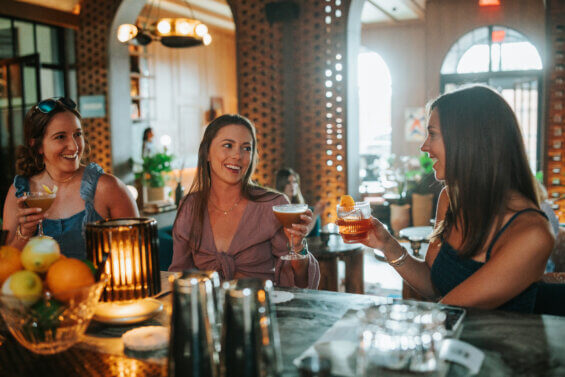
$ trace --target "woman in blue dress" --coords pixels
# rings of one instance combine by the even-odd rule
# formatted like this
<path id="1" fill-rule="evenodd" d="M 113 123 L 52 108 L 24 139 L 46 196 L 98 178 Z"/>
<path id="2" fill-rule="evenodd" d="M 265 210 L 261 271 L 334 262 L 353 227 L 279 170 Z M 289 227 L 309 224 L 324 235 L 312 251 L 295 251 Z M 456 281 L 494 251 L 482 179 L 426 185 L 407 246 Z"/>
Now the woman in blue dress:
<path id="1" fill-rule="evenodd" d="M 76 109 L 76 104 L 68 98 L 52 98 L 41 101 L 27 112 L 24 122 L 24 145 L 19 147 L 17 154 L 16 168 L 18 173 L 7 195 L 3 213 L 3 228 L 9 230 L 8 244 L 22 249 L 30 238 L 37 234 L 38 224 L 42 220 L 44 233 L 57 240 L 64 255 L 81 259 L 86 258 L 84 231 L 86 223 L 104 218 L 133 217 L 139 216 L 137 208 L 125 185 L 114 176 L 104 173 L 101 167 L 94 163 L 86 165 L 82 163 L 87 145 L 84 138 L 80 115 Z M 56 185 L 56 199 L 46 212 L 42 213 L 40 208 L 28 208 L 25 203 L 26 193 L 44 191 L 46 187 L 52 191 Z"/>
<path id="2" fill-rule="evenodd" d="M 434 160 L 435 178 L 445 184 L 437 204 L 435 229 L 424 261 L 411 257 L 378 220 L 373 219 L 373 228 L 365 245 L 382 250 L 386 258 L 408 284 L 425 297 L 452 305 L 524 312 L 533 312 L 538 282 L 543 273 L 554 243 L 554 239 L 546 216 L 540 209 L 533 176 L 529 167 L 521 134 L 516 117 L 507 102 L 496 91 L 484 86 L 472 86 L 443 95 L 430 104 L 428 114 L 427 137 L 421 149 Z"/>

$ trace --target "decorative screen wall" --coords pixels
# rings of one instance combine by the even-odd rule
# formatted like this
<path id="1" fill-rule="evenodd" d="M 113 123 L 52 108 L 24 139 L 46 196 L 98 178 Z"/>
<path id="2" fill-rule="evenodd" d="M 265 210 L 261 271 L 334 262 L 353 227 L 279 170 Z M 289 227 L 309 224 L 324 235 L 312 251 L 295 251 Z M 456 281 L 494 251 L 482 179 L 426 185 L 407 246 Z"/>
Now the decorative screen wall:
<path id="1" fill-rule="evenodd" d="M 120 1 L 110 0 L 85 0 L 81 2 L 80 25 L 76 40 L 77 78 L 79 96 L 103 94 L 108 99 L 108 84 L 107 79 L 108 65 L 108 55 L 107 57 L 109 31 L 115 12 L 119 5 Z M 112 172 L 112 166 L 110 126 L 107 114 L 105 118 L 87 118 L 82 121 L 91 150 L 90 159 L 103 167 L 106 172 Z"/>
<path id="2" fill-rule="evenodd" d="M 283 73 L 282 60 L 283 28 L 280 23 L 269 24 L 266 17 L 265 6 L 269 1 L 229 0 L 236 24 L 238 64 L 239 105 L 241 113 L 254 121 L 258 131 L 260 159 L 255 178 L 260 184 L 274 186 L 274 172 L 284 165 L 284 153 L 296 153 L 296 166 L 292 166 L 301 176 L 302 193 L 312 206 L 319 199 L 329 202 L 324 216 L 333 216 L 339 196 L 346 193 L 345 134 L 345 102 L 346 78 L 345 53 L 346 49 L 345 38 L 349 0 L 294 1 L 299 5 L 299 16 L 291 22 L 295 49 L 293 59 L 295 98 L 294 102 L 296 129 L 293 152 L 284 149 L 286 135 L 283 126 Z"/>
<path id="3" fill-rule="evenodd" d="M 551 53 L 547 75 L 548 106 L 547 149 L 544 176 L 549 198 L 554 200 L 563 198 L 555 203 L 555 210 L 561 222 L 565 222 L 565 4 L 560 1 L 549 1 L 548 6 L 547 28 L 548 38 L 548 49 Z"/>

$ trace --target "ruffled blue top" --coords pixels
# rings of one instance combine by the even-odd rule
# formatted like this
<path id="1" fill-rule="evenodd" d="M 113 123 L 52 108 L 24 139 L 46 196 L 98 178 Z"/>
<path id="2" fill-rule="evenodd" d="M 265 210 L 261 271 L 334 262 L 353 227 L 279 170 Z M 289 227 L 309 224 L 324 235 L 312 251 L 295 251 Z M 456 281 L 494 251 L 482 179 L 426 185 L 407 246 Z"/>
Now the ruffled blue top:
<path id="1" fill-rule="evenodd" d="M 103 219 L 96 211 L 94 207 L 94 198 L 99 177 L 104 173 L 103 169 L 95 163 L 91 163 L 85 167 L 82 179 L 80 190 L 80 195 L 85 203 L 85 209 L 67 218 L 61 219 L 43 219 L 43 228 L 44 234 L 51 236 L 59 243 L 62 252 L 65 256 L 80 259 L 86 259 L 86 252 L 85 229 L 87 223 Z M 16 197 L 20 197 L 31 190 L 28 177 L 17 175 L 14 180 L 14 184 L 16 191 Z"/>

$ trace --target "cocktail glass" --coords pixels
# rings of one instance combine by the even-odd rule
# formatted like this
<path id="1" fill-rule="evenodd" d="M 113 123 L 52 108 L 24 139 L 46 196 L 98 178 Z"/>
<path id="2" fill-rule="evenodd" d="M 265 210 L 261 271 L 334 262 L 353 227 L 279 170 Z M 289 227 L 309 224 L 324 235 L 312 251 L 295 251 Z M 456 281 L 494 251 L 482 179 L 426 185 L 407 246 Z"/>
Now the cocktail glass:
<path id="1" fill-rule="evenodd" d="M 355 202 L 354 207 L 348 206 L 348 207 L 337 205 L 337 219 L 336 223 L 339 227 L 339 233 L 341 234 L 342 238 L 345 243 L 357 243 L 367 239 L 369 231 L 371 227 L 371 210 L 370 203 L 366 202 Z"/>
<path id="2" fill-rule="evenodd" d="M 284 227 L 288 229 L 292 229 L 292 224 L 296 224 L 300 223 L 300 215 L 305 214 L 308 209 L 308 204 L 285 204 L 283 205 L 277 205 L 273 206 L 273 211 L 275 215 L 279 221 Z M 281 257 L 281 259 L 286 260 L 298 260 L 306 258 L 306 255 L 302 255 L 295 252 L 294 247 L 292 233 L 290 239 L 290 253 Z"/>
<path id="3" fill-rule="evenodd" d="M 26 194 L 27 197 L 25 201 L 26 205 L 30 208 L 40 208 L 43 210 L 39 213 L 41 214 L 45 213 L 50 207 L 54 201 L 56 197 L 56 193 L 36 192 L 30 192 Z M 38 226 L 38 236 L 43 236 L 42 220 L 40 220 Z"/>

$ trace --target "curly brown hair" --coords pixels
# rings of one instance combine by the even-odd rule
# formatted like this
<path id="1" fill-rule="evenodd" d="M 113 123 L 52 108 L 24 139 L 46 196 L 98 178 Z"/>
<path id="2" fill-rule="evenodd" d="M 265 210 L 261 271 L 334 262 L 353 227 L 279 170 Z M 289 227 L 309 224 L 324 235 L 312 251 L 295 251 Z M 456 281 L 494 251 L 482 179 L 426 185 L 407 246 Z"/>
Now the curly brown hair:
<path id="1" fill-rule="evenodd" d="M 53 109 L 47 113 L 41 112 L 37 106 L 33 106 L 26 114 L 24 121 L 24 144 L 19 146 L 16 152 L 16 174 L 30 177 L 39 173 L 45 168 L 43 158 L 39 151 L 43 141 L 48 124 L 55 115 L 66 111 L 71 113 L 77 117 L 80 122 L 81 118 L 80 112 L 65 105 L 59 100 L 55 100 L 55 105 Z M 89 146 L 85 138 L 85 152 L 83 155 L 83 160 L 88 154 Z"/>

